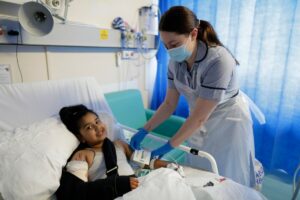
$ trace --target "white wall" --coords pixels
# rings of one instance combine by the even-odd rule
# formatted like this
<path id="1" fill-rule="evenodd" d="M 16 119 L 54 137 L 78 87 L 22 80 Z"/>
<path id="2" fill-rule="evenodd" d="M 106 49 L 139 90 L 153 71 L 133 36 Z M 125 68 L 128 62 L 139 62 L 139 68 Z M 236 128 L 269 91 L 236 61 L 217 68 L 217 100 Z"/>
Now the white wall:
<path id="1" fill-rule="evenodd" d="M 149 61 L 141 59 L 133 61 L 123 61 L 120 67 L 116 67 L 116 53 L 109 49 L 74 47 L 53 47 L 31 46 L 0 45 L 0 64 L 9 64 L 11 67 L 13 82 L 22 82 L 20 71 L 22 72 L 23 82 L 28 82 L 52 79 L 60 79 L 85 76 L 94 76 L 103 87 L 104 92 L 112 91 L 121 89 L 132 88 L 136 88 L 140 89 L 143 95 L 145 105 L 148 105 L 148 93 L 149 83 L 146 83 L 146 74 Z M 138 21 L 138 9 L 142 6 L 148 5 L 153 1 L 149 0 L 73 0 L 70 4 L 68 15 L 68 20 L 94 25 L 103 28 L 111 28 L 111 22 L 115 17 L 120 16 L 132 26 L 135 27 Z M 16 57 L 18 57 L 20 70 L 19 71 Z"/>

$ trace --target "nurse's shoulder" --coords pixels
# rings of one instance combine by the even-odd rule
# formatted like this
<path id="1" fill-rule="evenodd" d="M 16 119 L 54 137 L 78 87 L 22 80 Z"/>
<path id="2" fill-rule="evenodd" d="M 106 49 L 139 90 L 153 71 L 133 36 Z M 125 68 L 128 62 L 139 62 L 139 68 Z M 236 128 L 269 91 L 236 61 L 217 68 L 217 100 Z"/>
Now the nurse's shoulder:
<path id="1" fill-rule="evenodd" d="M 231 54 L 225 47 L 221 46 L 216 46 L 212 47 L 209 47 L 206 58 L 200 63 L 199 63 L 201 67 L 197 69 L 201 71 L 202 76 L 204 76 L 209 73 L 214 74 L 213 77 L 217 74 L 231 74 L 234 69 L 236 65 L 236 64 L 235 60 Z"/>
<path id="2" fill-rule="evenodd" d="M 214 63 L 215 62 L 224 60 L 225 61 L 233 64 L 234 66 L 235 64 L 235 60 L 232 55 L 225 47 L 221 46 L 212 46 L 211 48 L 210 46 L 207 55 L 206 62 L 210 63 Z"/>

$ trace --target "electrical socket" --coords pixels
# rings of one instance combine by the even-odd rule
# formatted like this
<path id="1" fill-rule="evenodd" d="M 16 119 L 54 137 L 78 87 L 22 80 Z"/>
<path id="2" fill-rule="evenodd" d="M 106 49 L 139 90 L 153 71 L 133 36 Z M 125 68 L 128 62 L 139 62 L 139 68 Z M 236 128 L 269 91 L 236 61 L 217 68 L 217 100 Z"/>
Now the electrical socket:
<path id="1" fill-rule="evenodd" d="M 121 53 L 121 58 L 124 60 L 129 60 L 136 59 L 136 52 L 131 50 L 123 50 Z"/>
<path id="2" fill-rule="evenodd" d="M 52 8 L 53 9 L 61 9 L 61 2 L 62 4 L 61 0 L 46 0 L 46 4 Z"/>

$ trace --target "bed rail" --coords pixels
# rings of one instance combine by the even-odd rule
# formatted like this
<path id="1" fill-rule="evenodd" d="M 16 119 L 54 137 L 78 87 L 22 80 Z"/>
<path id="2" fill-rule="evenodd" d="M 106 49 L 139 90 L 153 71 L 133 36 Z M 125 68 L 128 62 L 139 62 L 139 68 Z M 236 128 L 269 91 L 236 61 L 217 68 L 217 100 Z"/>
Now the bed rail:
<path id="1" fill-rule="evenodd" d="M 217 164 L 213 156 L 210 154 L 206 152 L 195 149 L 181 144 L 177 148 L 185 152 L 208 159 L 210 163 L 212 168 L 212 172 L 218 175 L 219 175 Z M 145 137 L 151 138 L 155 140 L 161 141 L 163 142 L 167 142 L 167 140 L 163 138 L 156 136 L 152 134 L 147 134 L 147 136 Z M 123 129 L 128 130 L 128 131 L 133 133 L 133 134 L 137 132 L 137 130 L 123 125 L 121 124 L 117 124 Z"/>

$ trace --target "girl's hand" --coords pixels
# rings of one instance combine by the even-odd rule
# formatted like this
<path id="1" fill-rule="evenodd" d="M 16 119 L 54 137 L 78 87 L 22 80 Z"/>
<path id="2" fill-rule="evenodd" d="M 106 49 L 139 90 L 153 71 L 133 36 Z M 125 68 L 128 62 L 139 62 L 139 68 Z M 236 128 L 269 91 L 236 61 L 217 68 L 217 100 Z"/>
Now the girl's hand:
<path id="1" fill-rule="evenodd" d="M 139 183 L 138 181 L 139 180 L 133 177 L 130 177 L 130 186 L 132 190 L 137 188 Z"/>

